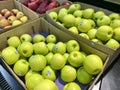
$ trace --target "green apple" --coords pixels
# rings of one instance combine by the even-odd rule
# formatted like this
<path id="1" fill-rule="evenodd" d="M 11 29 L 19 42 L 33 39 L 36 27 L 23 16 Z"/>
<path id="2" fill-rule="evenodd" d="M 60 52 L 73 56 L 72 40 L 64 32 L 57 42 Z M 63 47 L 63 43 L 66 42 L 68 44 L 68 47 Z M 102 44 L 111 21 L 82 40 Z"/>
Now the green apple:
<path id="1" fill-rule="evenodd" d="M 64 24 L 62 22 L 58 21 L 56 21 L 57 24 L 63 27 L 64 27 Z"/>
<path id="2" fill-rule="evenodd" d="M 14 20 L 12 24 L 12 26 L 16 26 L 21 24 L 23 23 L 19 20 Z"/>
<path id="3" fill-rule="evenodd" d="M 97 22 L 97 26 L 108 25 L 111 23 L 111 20 L 109 16 L 105 15 L 101 16 L 99 19 L 98 17 L 96 24 Z"/>
<path id="4" fill-rule="evenodd" d="M 97 30 L 96 35 L 96 37 L 102 41 L 107 41 L 112 38 L 113 34 L 113 30 L 112 27 L 106 25 L 102 25 L 104 26 L 100 26 Z"/>
<path id="5" fill-rule="evenodd" d="M 7 44 L 10 46 L 12 46 L 16 48 L 21 44 L 21 42 L 18 36 L 12 36 L 7 40 Z"/>
<path id="6" fill-rule="evenodd" d="M 75 40 L 69 40 L 68 42 L 67 40 L 66 47 L 68 53 L 69 53 L 73 51 L 79 51 L 80 50 L 80 46 L 78 42 Z"/>
<path id="7" fill-rule="evenodd" d="M 58 42 L 53 46 L 52 51 L 54 53 L 59 53 L 63 55 L 65 52 L 66 54 L 66 44 L 62 42 Z"/>
<path id="8" fill-rule="evenodd" d="M 77 11 L 74 11 L 73 15 L 76 17 L 82 17 L 82 12 L 84 11 L 80 10 L 75 10 Z"/>
<path id="9" fill-rule="evenodd" d="M 55 35 L 51 34 L 49 34 L 46 38 L 46 42 L 49 43 L 56 43 L 57 41 L 57 37 Z"/>
<path id="10" fill-rule="evenodd" d="M 59 90 L 57 84 L 56 86 L 55 82 L 52 82 L 54 81 L 47 79 L 45 79 L 41 81 L 40 82 L 34 89 L 35 90 Z"/>
<path id="11" fill-rule="evenodd" d="M 62 54 L 58 53 L 56 53 L 56 55 L 55 53 L 51 59 L 50 66 L 55 70 L 61 70 L 59 69 L 63 68 L 66 63 L 66 59 Z"/>
<path id="12" fill-rule="evenodd" d="M 119 34 L 120 30 L 120 27 L 113 29 L 113 38 L 116 40 L 120 42 L 120 32 Z"/>
<path id="13" fill-rule="evenodd" d="M 92 28 L 95 28 L 96 26 L 96 24 L 94 20 L 92 19 L 88 19 L 91 24 Z"/>
<path id="14" fill-rule="evenodd" d="M 89 39 L 89 36 L 85 33 L 80 33 L 79 35 L 87 39 Z"/>
<path id="15" fill-rule="evenodd" d="M 75 67 L 79 67 L 83 65 L 84 57 L 82 53 L 78 51 L 74 51 L 70 53 L 68 57 L 68 60 L 69 64 Z"/>
<path id="16" fill-rule="evenodd" d="M 109 41 L 106 41 L 108 42 L 104 45 L 112 49 L 117 49 L 120 45 L 118 41 L 114 39 L 110 39 Z"/>
<path id="17" fill-rule="evenodd" d="M 80 33 L 79 32 L 76 26 L 73 26 L 69 28 L 68 31 L 70 31 L 76 34 Z"/>
<path id="18" fill-rule="evenodd" d="M 81 5 L 77 3 L 74 3 L 70 5 L 68 9 L 68 13 L 69 13 L 73 14 L 76 10 L 80 10 L 81 9 Z"/>
<path id="19" fill-rule="evenodd" d="M 60 75 L 61 79 L 65 82 L 71 82 L 75 80 L 76 78 L 76 69 L 73 67 L 69 65 L 65 65 L 61 70 Z"/>
<path id="20" fill-rule="evenodd" d="M 114 12 L 114 13 L 109 14 L 110 19 L 112 20 L 116 19 L 120 19 L 120 15 L 119 14 Z"/>
<path id="21" fill-rule="evenodd" d="M 28 90 L 34 90 L 35 87 L 43 80 L 44 80 L 43 76 L 39 74 L 32 74 L 29 78 L 25 80 L 25 84 Z"/>
<path id="22" fill-rule="evenodd" d="M 52 59 L 50 58 L 52 58 L 54 54 L 51 52 L 50 52 L 44 57 L 46 57 L 47 63 L 49 66 L 50 64 L 50 63 Z"/>
<path id="23" fill-rule="evenodd" d="M 66 84 L 65 85 L 63 88 L 63 90 L 81 90 L 81 88 L 77 83 L 73 82 L 70 82 Z"/>
<path id="24" fill-rule="evenodd" d="M 94 9 L 92 8 L 88 8 L 84 9 L 82 13 L 83 17 L 83 18 L 90 19 L 92 18 L 94 13 Z"/>
<path id="25" fill-rule="evenodd" d="M 25 76 L 26 72 L 27 73 L 29 69 L 29 64 L 27 60 L 23 59 L 19 59 L 14 65 L 13 67 L 13 71 L 14 71 L 16 75 L 21 76 L 19 77 Z M 20 69 L 20 67 L 21 67 L 21 68 Z"/>
<path id="26" fill-rule="evenodd" d="M 55 21 L 57 21 L 57 13 L 58 12 L 52 11 L 47 15 L 51 16 L 49 17 Z"/>
<path id="27" fill-rule="evenodd" d="M 17 11 L 16 18 L 19 19 L 24 16 L 24 13 L 20 11 L 18 13 Z"/>
<path id="28" fill-rule="evenodd" d="M 74 22 L 74 26 L 76 26 L 77 27 L 82 19 L 80 17 L 76 17 Z"/>
<path id="29" fill-rule="evenodd" d="M 20 19 L 21 22 L 24 23 L 28 21 L 28 17 L 26 16 L 22 16 Z"/>
<path id="30" fill-rule="evenodd" d="M 96 35 L 97 29 L 93 28 L 94 29 L 90 29 L 87 33 L 87 35 L 88 35 L 90 39 L 92 39 L 96 38 Z"/>
<path id="31" fill-rule="evenodd" d="M 7 18 L 9 19 L 7 19 L 10 23 L 14 23 L 12 22 L 15 21 L 17 18 L 13 15 Z"/>
<path id="32" fill-rule="evenodd" d="M 87 72 L 85 70 L 83 67 L 79 67 L 81 68 L 78 68 L 77 73 L 77 80 L 82 84 L 89 84 L 92 79 L 93 76 L 91 75 Z"/>
<path id="33" fill-rule="evenodd" d="M 4 48 L 1 53 L 1 56 L 5 61 L 8 65 L 13 65 L 17 60 L 18 62 L 18 60 L 20 56 L 20 55 L 16 49 L 15 47 L 9 46 L 5 48 Z"/>
<path id="34" fill-rule="evenodd" d="M 68 59 L 69 53 L 66 52 L 63 56 L 66 58 L 66 64 Z"/>
<path id="35" fill-rule="evenodd" d="M 89 31 L 92 27 L 92 26 L 89 20 L 87 19 L 83 19 L 79 22 L 78 29 L 80 32 L 85 32 L 85 33 Z"/>
<path id="36" fill-rule="evenodd" d="M 37 54 L 46 55 L 49 51 L 49 50 L 46 43 L 44 42 L 37 42 L 39 43 L 34 43 L 33 46 L 34 53 Z"/>
<path id="37" fill-rule="evenodd" d="M 104 15 L 105 15 L 104 11 L 96 11 L 93 15 L 93 20 L 97 21 L 97 19 Z"/>
<path id="38" fill-rule="evenodd" d="M 49 79 L 53 81 L 57 80 L 56 79 L 56 74 L 55 70 L 53 70 L 50 66 L 46 66 L 42 71 L 42 75 L 45 79 Z"/>
<path id="39" fill-rule="evenodd" d="M 47 63 L 45 56 L 38 54 L 36 55 L 32 55 L 29 59 L 29 63 L 32 70 L 36 71 L 40 71 L 44 69 Z"/>
<path id="40" fill-rule="evenodd" d="M 100 40 L 96 38 L 94 38 L 90 40 L 92 41 L 99 44 L 103 44 L 104 43 Z"/>
<path id="41" fill-rule="evenodd" d="M 54 43 L 47 43 L 47 46 L 50 52 L 52 52 L 53 46 L 56 44 Z"/>
<path id="42" fill-rule="evenodd" d="M 26 57 L 30 57 L 33 53 L 33 44 L 29 42 L 24 42 L 20 44 L 17 49 L 21 56 Z"/>
<path id="43" fill-rule="evenodd" d="M 37 34 L 33 36 L 33 43 L 44 42 L 45 42 L 45 37 L 44 36 L 40 34 Z"/>
<path id="44" fill-rule="evenodd" d="M 66 28 L 70 28 L 70 27 L 74 26 L 75 19 L 74 15 L 70 14 L 68 14 L 64 16 L 63 19 L 63 23 Z"/>
<path id="45" fill-rule="evenodd" d="M 21 42 L 25 42 L 23 41 L 27 42 L 25 41 L 29 42 L 32 42 L 32 38 L 30 34 L 22 34 L 20 37 Z"/>
<path id="46" fill-rule="evenodd" d="M 119 27 L 120 27 L 120 19 L 114 19 L 116 20 L 112 20 L 110 24 L 110 25 L 113 29 Z"/>
<path id="47" fill-rule="evenodd" d="M 103 62 L 101 58 L 99 58 L 101 57 L 95 54 L 89 54 L 89 56 L 88 54 L 84 60 L 83 66 L 85 70 L 86 71 L 90 74 L 92 75 L 96 75 L 96 74 L 100 73 L 103 68 Z"/>

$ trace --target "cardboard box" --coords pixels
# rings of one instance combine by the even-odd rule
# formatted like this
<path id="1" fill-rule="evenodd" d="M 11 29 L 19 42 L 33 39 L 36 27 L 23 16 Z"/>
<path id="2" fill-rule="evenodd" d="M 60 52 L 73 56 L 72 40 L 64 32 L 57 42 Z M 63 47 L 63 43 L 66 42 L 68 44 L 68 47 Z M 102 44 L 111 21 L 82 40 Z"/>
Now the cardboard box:
<path id="1" fill-rule="evenodd" d="M 49 23 L 44 19 L 43 18 L 39 18 L 33 21 L 20 26 L 11 30 L 1 34 L 0 37 L 0 51 L 2 51 L 7 45 L 7 39 L 12 36 L 14 35 L 21 36 L 23 34 L 27 33 L 31 35 L 33 35 L 40 32 L 48 35 L 50 34 L 54 34 L 57 38 L 58 41 L 62 41 L 65 42 L 69 40 L 74 39 L 78 41 L 80 45 L 82 51 L 86 52 L 88 54 L 92 53 L 97 55 L 101 57 L 104 63 L 104 66 L 101 72 L 97 75 L 96 75 L 94 79 L 89 85 L 83 86 L 84 87 L 84 90 L 86 90 L 85 88 L 88 88 L 88 90 L 91 90 L 92 88 L 96 83 L 99 79 L 100 77 L 103 73 L 105 68 L 108 64 L 109 60 L 110 60 L 108 55 L 103 52 L 100 51 L 95 49 L 96 48 L 91 47 L 85 43 L 78 39 L 72 36 L 71 35 L 64 32 L 55 27 Z M 10 66 L 2 59 L 2 60 L 8 68 L 13 75 L 25 89 L 26 90 L 27 90 L 27 89 L 23 81 L 15 74 Z"/>
<path id="2" fill-rule="evenodd" d="M 27 8 L 23 5 L 15 0 L 6 0 L 8 1 L 4 1 L 0 2 L 0 11 L 5 8 L 9 10 L 16 9 L 17 9 L 23 12 L 28 18 L 29 19 L 26 23 L 38 18 L 40 17 L 35 13 Z M 13 26 L 9 28 L 5 28 L 0 30 L 0 34 L 5 32 L 6 31 L 7 31 L 18 26 L 21 26 L 19 25 L 15 26 Z M 24 23 L 23 22 L 23 24 L 24 24 Z M 22 24 L 21 23 L 21 25 L 22 25 Z"/>
<path id="3" fill-rule="evenodd" d="M 119 46 L 116 50 L 110 49 L 112 48 L 107 47 L 104 45 L 99 44 L 85 38 L 84 38 L 77 34 L 73 33 L 70 31 L 68 31 L 68 29 L 59 25 L 51 18 L 50 17 L 48 14 L 53 11 L 57 12 L 58 14 L 58 11 L 62 8 L 63 8 L 64 7 L 59 7 L 60 8 L 53 9 L 46 12 L 46 17 L 48 22 L 49 22 L 56 27 L 65 32 L 69 34 L 82 41 L 91 47 L 92 47 L 109 55 L 110 55 L 110 57 L 111 61 L 110 59 L 106 68 L 107 68 L 111 65 L 112 61 L 113 63 L 114 61 L 120 53 L 120 48 Z M 88 4 L 79 2 L 75 2 L 73 3 L 77 3 L 81 4 L 82 9 L 91 8 L 92 8 L 96 11 L 94 12 L 99 11 L 100 11 L 100 10 L 105 12 L 106 15 L 108 15 L 112 13 L 113 13 L 113 12 L 106 9 L 95 6 Z M 67 8 L 71 5 L 67 6 L 63 6 L 65 7 L 64 8 Z"/>

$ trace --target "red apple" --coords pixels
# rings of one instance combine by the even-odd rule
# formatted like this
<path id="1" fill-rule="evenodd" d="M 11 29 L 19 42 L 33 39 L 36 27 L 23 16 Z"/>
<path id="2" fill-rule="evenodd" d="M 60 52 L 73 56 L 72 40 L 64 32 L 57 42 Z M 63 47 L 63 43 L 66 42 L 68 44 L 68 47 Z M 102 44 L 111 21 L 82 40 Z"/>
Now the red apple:
<path id="1" fill-rule="evenodd" d="M 1 20 L 6 17 L 3 16 L 0 16 L 0 20 Z"/>
<path id="2" fill-rule="evenodd" d="M 70 5 L 72 3 L 70 1 L 66 1 L 61 4 L 62 5 Z"/>
<path id="3" fill-rule="evenodd" d="M 48 10 L 55 8 L 61 5 L 59 3 L 58 1 L 53 1 L 45 8 Z"/>
<path id="4" fill-rule="evenodd" d="M 34 11 L 36 11 L 38 7 L 38 4 L 35 2 L 31 2 L 29 3 L 28 4 L 28 8 L 29 8 Z"/>
<path id="5" fill-rule="evenodd" d="M 39 0 L 31 0 L 31 2 L 35 2 L 37 5 L 41 5 L 39 4 L 43 1 Z"/>
<path id="6" fill-rule="evenodd" d="M 1 13 L 4 17 L 4 14 L 9 10 L 5 8 L 6 9 L 2 9 L 1 12 Z"/>
<path id="7" fill-rule="evenodd" d="M 10 25 L 9 21 L 6 19 L 4 18 L 0 20 L 0 27 L 4 28 L 5 27 Z"/>
<path id="8" fill-rule="evenodd" d="M 11 13 L 13 12 L 8 11 L 4 14 L 5 19 L 6 18 L 7 18 L 15 14 Z"/>
<path id="9" fill-rule="evenodd" d="M 48 4 L 52 2 L 52 0 L 43 0 L 44 3 Z"/>
<path id="10" fill-rule="evenodd" d="M 30 0 L 22 0 L 22 4 L 28 7 L 28 2 L 30 2 Z"/>

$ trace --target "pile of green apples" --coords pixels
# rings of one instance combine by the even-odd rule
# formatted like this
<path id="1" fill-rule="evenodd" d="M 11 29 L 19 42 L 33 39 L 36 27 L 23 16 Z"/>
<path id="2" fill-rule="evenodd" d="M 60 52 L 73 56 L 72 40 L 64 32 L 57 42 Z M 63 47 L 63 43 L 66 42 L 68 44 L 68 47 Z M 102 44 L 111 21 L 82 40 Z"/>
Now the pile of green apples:
<path id="1" fill-rule="evenodd" d="M 99 74 L 103 68 L 103 64 L 104 64 L 102 60 L 99 55 L 93 54 L 88 54 L 85 52 L 81 50 L 81 47 L 77 40 L 72 39 L 65 42 L 59 41 L 58 41 L 56 36 L 54 34 L 50 34 L 46 36 L 42 34 L 37 34 L 33 35 L 27 34 L 23 34 L 20 36 L 12 36 L 7 39 L 7 47 L 2 50 L 1 52 L 1 56 L 5 62 L 9 65 L 17 76 L 24 79 L 22 79 L 26 86 L 28 90 L 58 90 L 59 87 L 55 81 L 60 75 L 61 80 L 66 83 L 62 90 L 81 90 L 81 86 L 74 82 L 77 80 L 82 84 L 89 84 L 97 74 Z"/>
<path id="2" fill-rule="evenodd" d="M 19 25 L 28 21 L 28 17 L 21 11 L 20 11 L 17 9 L 15 9 L 9 10 L 5 8 L 1 10 L 0 13 L 0 27 L 1 29 L 8 28 L 12 26 L 14 26 Z"/>
<path id="3" fill-rule="evenodd" d="M 120 45 L 120 16 L 119 14 L 114 12 L 109 14 L 109 15 L 104 11 L 100 10 L 96 11 L 94 10 L 96 9 L 87 7 L 89 8 L 82 9 L 82 5 L 79 3 L 74 3 L 70 5 L 66 8 L 64 7 L 59 9 L 58 12 L 54 11 L 55 10 L 48 12 L 48 16 L 56 22 L 57 24 L 62 26 L 68 29 L 68 31 L 70 31 L 76 34 L 78 34 L 83 37 L 97 43 L 102 44 L 108 47 L 113 49 L 117 49 Z"/>

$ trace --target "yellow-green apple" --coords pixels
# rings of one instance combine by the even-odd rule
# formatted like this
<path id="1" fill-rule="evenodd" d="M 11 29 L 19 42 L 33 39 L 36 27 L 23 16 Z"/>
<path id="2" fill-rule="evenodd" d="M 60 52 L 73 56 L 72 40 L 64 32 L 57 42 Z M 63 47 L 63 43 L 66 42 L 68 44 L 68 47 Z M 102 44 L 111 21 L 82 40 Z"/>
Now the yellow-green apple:
<path id="1" fill-rule="evenodd" d="M 14 65 L 13 67 L 13 71 L 14 71 L 16 75 L 21 76 L 19 77 L 25 76 L 26 72 L 27 73 L 29 69 L 29 64 L 27 60 L 23 59 L 19 59 Z"/>
<path id="2" fill-rule="evenodd" d="M 68 28 L 74 26 L 75 19 L 74 15 L 70 14 L 68 14 L 64 16 L 63 19 L 63 23 L 66 28 Z"/>
<path id="3" fill-rule="evenodd" d="M 73 27 L 68 28 L 68 31 L 70 31 L 76 34 L 80 33 L 79 32 L 77 27 L 75 26 L 71 26 Z"/>
<path id="4" fill-rule="evenodd" d="M 96 38 L 94 38 L 90 40 L 96 43 L 102 44 L 104 43 L 100 40 Z"/>
<path id="5" fill-rule="evenodd" d="M 45 79 L 49 79 L 53 81 L 57 80 L 56 79 L 56 71 L 51 68 L 50 66 L 46 66 L 42 71 L 42 75 Z"/>
<path id="6" fill-rule="evenodd" d="M 110 25 L 113 29 L 119 27 L 120 27 L 120 19 L 114 19 L 116 20 L 112 20 L 110 24 Z"/>
<path id="7" fill-rule="evenodd" d="M 93 20 L 97 21 L 97 19 L 104 15 L 105 15 L 104 11 L 96 11 L 93 15 Z"/>
<path id="8" fill-rule="evenodd" d="M 73 11 L 80 10 L 81 9 L 81 5 L 77 3 L 74 3 L 70 5 L 68 9 L 68 13 L 74 14 L 73 13 L 75 12 Z"/>
<path id="9" fill-rule="evenodd" d="M 7 40 L 7 44 L 10 46 L 12 46 L 16 48 L 21 44 L 21 42 L 18 36 L 12 36 Z"/>
<path id="10" fill-rule="evenodd" d="M 17 19 L 16 16 L 13 15 L 7 18 L 9 19 L 7 19 L 12 25 L 13 21 L 15 21 Z"/>
<path id="11" fill-rule="evenodd" d="M 33 46 L 34 53 L 37 54 L 45 55 L 48 54 L 49 50 L 46 43 L 44 42 L 37 42 L 39 43 L 34 43 Z"/>
<path id="12" fill-rule="evenodd" d="M 48 15 L 55 21 L 57 21 L 57 16 L 58 16 L 57 12 L 53 11 L 51 11 Z"/>
<path id="13" fill-rule="evenodd" d="M 63 88 L 63 90 L 81 90 L 81 88 L 77 83 L 73 82 L 70 82 L 66 84 L 65 85 Z"/>
<path id="14" fill-rule="evenodd" d="M 90 39 L 92 39 L 96 38 L 96 35 L 97 29 L 93 28 L 91 29 L 87 32 L 87 36 L 88 35 Z"/>
<path id="15" fill-rule="evenodd" d="M 112 20 L 116 19 L 120 19 L 120 15 L 119 14 L 114 12 L 114 13 L 109 14 L 110 19 Z"/>
<path id="16" fill-rule="evenodd" d="M 117 49 L 120 45 L 118 41 L 112 38 L 110 40 L 109 39 L 105 45 L 106 46 L 112 49 Z"/>
<path id="17" fill-rule="evenodd" d="M 19 59 L 20 55 L 16 49 L 15 47 L 9 46 L 5 48 L 4 48 L 1 53 L 1 55 L 3 59 L 4 61 L 5 59 L 5 61 L 8 65 L 12 65 Z"/>
<path id="18" fill-rule="evenodd" d="M 62 22 L 58 21 L 56 21 L 57 24 L 63 27 L 64 27 L 64 24 Z"/>
<path id="19" fill-rule="evenodd" d="M 120 32 L 119 34 L 120 30 L 120 27 L 113 29 L 113 38 L 116 40 L 120 42 Z"/>
<path id="20" fill-rule="evenodd" d="M 55 53 L 51 59 L 50 66 L 55 70 L 59 70 L 63 68 L 66 63 L 66 59 L 62 54 L 58 53 L 56 53 L 56 55 Z"/>
<path id="21" fill-rule="evenodd" d="M 58 42 L 53 46 L 52 51 L 54 53 L 59 53 L 63 55 L 65 52 L 66 54 L 66 44 L 62 42 Z"/>
<path id="22" fill-rule="evenodd" d="M 24 13 L 20 11 L 18 13 L 17 11 L 16 18 L 19 19 L 24 16 Z"/>
<path id="23" fill-rule="evenodd" d="M 43 76 L 39 74 L 34 73 L 36 74 L 32 74 L 29 78 L 25 80 L 25 84 L 28 90 L 34 90 L 35 87 L 43 80 L 44 80 Z"/>
<path id="24" fill-rule="evenodd" d="M 22 16 L 20 19 L 21 22 L 24 23 L 28 21 L 28 17 L 26 16 Z"/>
<path id="25" fill-rule="evenodd" d="M 26 33 L 27 34 L 22 34 L 20 37 L 20 41 L 23 42 L 32 42 L 32 38 L 31 35 Z"/>
<path id="26" fill-rule="evenodd" d="M 96 24 L 94 20 L 92 19 L 88 19 L 91 24 L 92 28 L 95 28 L 96 26 Z"/>
<path id="27" fill-rule="evenodd" d="M 47 79 L 45 79 L 41 81 L 40 82 L 34 89 L 35 90 L 59 90 L 57 85 L 56 84 L 56 83 L 51 80 Z"/>
<path id="28" fill-rule="evenodd" d="M 16 14 L 20 11 L 17 9 L 12 9 L 11 11 L 16 17 Z"/>
<path id="29" fill-rule="evenodd" d="M 82 19 L 80 17 L 76 17 L 74 22 L 74 26 L 76 26 L 77 27 Z"/>
<path id="30" fill-rule="evenodd" d="M 45 55 L 47 63 L 47 65 L 50 65 L 50 63 L 52 59 L 51 58 L 53 57 L 53 53 L 51 52 L 50 52 L 46 55 Z"/>
<path id="31" fill-rule="evenodd" d="M 40 34 L 37 34 L 33 36 L 33 43 L 44 42 L 45 41 L 45 37 L 44 36 Z"/>
<path id="32" fill-rule="evenodd" d="M 82 17 L 83 12 L 82 14 L 83 10 L 77 10 L 75 11 L 74 11 L 73 15 L 76 17 Z"/>
<path id="33" fill-rule="evenodd" d="M 89 31 L 92 27 L 92 26 L 89 20 L 87 19 L 83 19 L 79 22 L 78 29 L 80 32 L 85 32 L 85 33 Z"/>
<path id="34" fill-rule="evenodd" d="M 83 18 L 90 19 L 92 18 L 94 13 L 94 9 L 92 8 L 87 8 L 83 10 L 82 14 Z"/>
<path id="35" fill-rule="evenodd" d="M 54 43 L 47 43 L 47 46 L 50 52 L 52 52 L 53 46 L 56 44 Z"/>
<path id="36" fill-rule="evenodd" d="M 81 52 L 77 51 L 73 51 L 69 54 L 68 59 L 69 64 L 75 67 L 79 67 L 83 65 L 84 59 L 85 58 Z"/>
<path id="37" fill-rule="evenodd" d="M 57 41 L 57 39 L 55 35 L 51 34 L 49 34 L 46 38 L 46 42 L 49 43 L 56 43 Z"/>
<path id="38" fill-rule="evenodd" d="M 45 56 L 38 54 L 36 55 L 32 55 L 29 59 L 29 64 L 32 70 L 36 71 L 40 71 L 44 69 L 47 63 Z"/>
<path id="39" fill-rule="evenodd" d="M 111 23 L 111 20 L 109 16 L 105 15 L 101 16 L 99 19 L 98 17 L 96 24 L 97 22 L 97 26 L 108 25 Z"/>
<path id="40" fill-rule="evenodd" d="M 112 38 L 113 34 L 113 30 L 112 27 L 111 27 L 107 25 L 102 25 L 104 26 L 100 26 L 97 30 L 96 35 L 97 38 L 103 41 L 107 41 Z"/>
<path id="41" fill-rule="evenodd" d="M 80 33 L 79 35 L 87 39 L 89 39 L 89 37 L 87 33 Z"/>
<path id="42" fill-rule="evenodd" d="M 81 68 L 78 68 L 77 73 L 77 80 L 82 84 L 89 84 L 92 79 L 93 76 L 91 75 L 87 72 L 85 70 L 83 67 L 79 67 Z"/>
<path id="43" fill-rule="evenodd" d="M 24 42 L 20 44 L 17 49 L 21 56 L 26 57 L 30 57 L 33 53 L 33 47 L 32 43 L 28 42 Z"/>
<path id="44" fill-rule="evenodd" d="M 80 50 L 80 46 L 78 42 L 75 40 L 69 40 L 66 44 L 66 48 L 68 53 L 72 52 L 73 51 L 79 51 Z"/>
<path id="45" fill-rule="evenodd" d="M 16 26 L 21 24 L 23 23 L 19 20 L 14 20 L 12 24 L 12 26 Z"/>
<path id="46" fill-rule="evenodd" d="M 71 82 L 75 80 L 76 78 L 76 69 L 70 65 L 65 65 L 61 70 L 60 75 L 61 79 L 65 82 Z"/>
<path id="47" fill-rule="evenodd" d="M 86 56 L 84 60 L 83 66 L 85 70 L 86 71 L 90 74 L 92 75 L 96 75 L 96 74 L 100 73 L 103 68 L 103 62 L 100 56 L 99 56 L 95 54 L 90 54 Z"/>
<path id="48" fill-rule="evenodd" d="M 4 15 L 4 14 L 9 10 L 5 8 L 1 10 L 1 13 L 3 17 Z"/>
<path id="49" fill-rule="evenodd" d="M 5 28 L 5 27 L 10 25 L 9 21 L 7 19 L 3 18 L 0 20 L 0 26 L 1 28 Z"/>
<path id="50" fill-rule="evenodd" d="M 63 56 L 66 58 L 66 64 L 68 59 L 69 53 L 66 52 Z"/>

